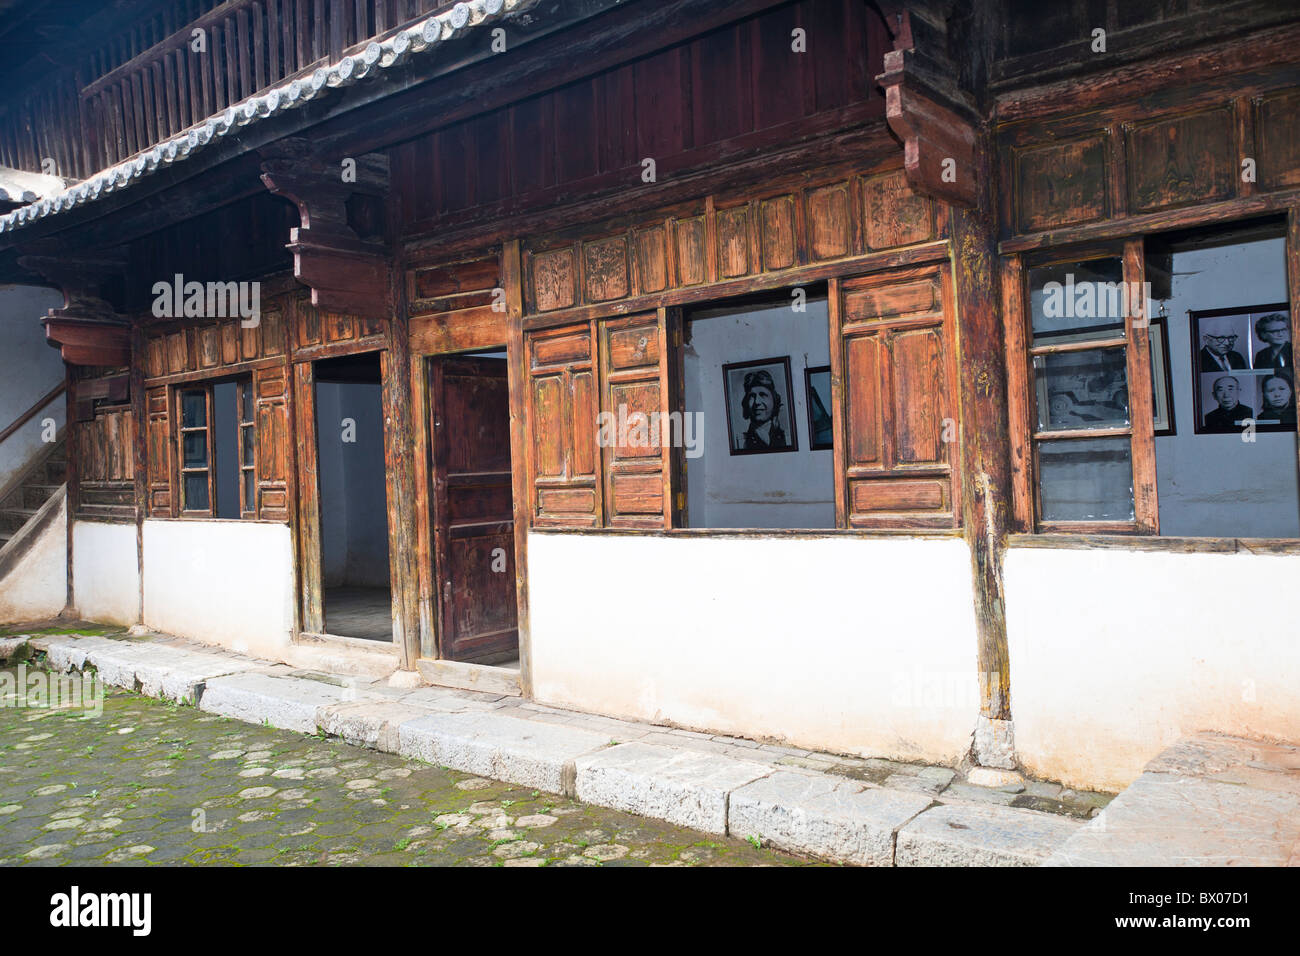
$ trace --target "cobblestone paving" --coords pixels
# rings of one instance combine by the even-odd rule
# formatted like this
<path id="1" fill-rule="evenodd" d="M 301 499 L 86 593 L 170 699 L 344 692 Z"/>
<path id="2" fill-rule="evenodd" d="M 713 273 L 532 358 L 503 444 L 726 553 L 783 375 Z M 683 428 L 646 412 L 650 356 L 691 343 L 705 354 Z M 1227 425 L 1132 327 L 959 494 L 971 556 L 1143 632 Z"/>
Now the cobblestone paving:
<path id="1" fill-rule="evenodd" d="M 14 706 L 14 699 L 0 700 L 0 864 L 465 865 L 469 866 L 802 865 L 806 862 L 740 841 L 705 834 L 351 746 L 341 742 L 249 725 L 133 694 L 109 690 L 101 717 L 82 716 L 86 711 Z"/>

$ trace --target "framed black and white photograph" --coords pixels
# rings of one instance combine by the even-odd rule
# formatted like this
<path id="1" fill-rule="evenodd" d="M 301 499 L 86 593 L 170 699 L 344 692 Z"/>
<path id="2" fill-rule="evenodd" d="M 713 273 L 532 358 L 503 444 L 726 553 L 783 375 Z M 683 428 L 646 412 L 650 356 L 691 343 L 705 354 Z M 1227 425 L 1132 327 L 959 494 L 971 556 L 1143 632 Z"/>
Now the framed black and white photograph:
<path id="1" fill-rule="evenodd" d="M 1289 308 L 1286 302 L 1215 310 L 1188 310 L 1194 377 L 1195 434 L 1240 433 L 1250 422 L 1257 432 L 1296 432 L 1294 375 Z"/>
<path id="2" fill-rule="evenodd" d="M 1170 357 L 1167 319 L 1164 315 L 1152 318 L 1148 327 L 1152 368 L 1153 412 L 1154 436 L 1171 436 L 1176 434 L 1172 381 L 1170 375 Z"/>
<path id="3" fill-rule="evenodd" d="M 727 364 L 722 367 L 730 451 L 731 455 L 757 454 L 798 451 L 798 444 L 792 409 L 793 391 L 789 356 Z"/>
<path id="4" fill-rule="evenodd" d="M 805 368 L 805 384 L 809 439 L 810 450 L 825 450 L 833 448 L 833 431 L 830 365 Z"/>

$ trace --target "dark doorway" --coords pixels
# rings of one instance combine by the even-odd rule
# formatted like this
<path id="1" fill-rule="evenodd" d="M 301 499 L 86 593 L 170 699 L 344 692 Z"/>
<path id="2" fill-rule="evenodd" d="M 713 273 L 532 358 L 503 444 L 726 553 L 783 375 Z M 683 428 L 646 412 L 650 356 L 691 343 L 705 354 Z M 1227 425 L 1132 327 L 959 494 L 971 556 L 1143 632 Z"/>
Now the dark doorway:
<path id="1" fill-rule="evenodd" d="M 320 496 L 321 572 L 325 632 L 331 635 L 380 641 L 393 641 L 380 362 L 378 352 L 359 355 L 320 361 L 314 365 Z"/>
<path id="2" fill-rule="evenodd" d="M 428 377 L 431 436 L 431 518 L 440 658 L 482 664 L 506 664 L 518 659 L 517 601 L 515 575 L 508 386 L 505 349 L 486 353 L 431 358 Z"/>

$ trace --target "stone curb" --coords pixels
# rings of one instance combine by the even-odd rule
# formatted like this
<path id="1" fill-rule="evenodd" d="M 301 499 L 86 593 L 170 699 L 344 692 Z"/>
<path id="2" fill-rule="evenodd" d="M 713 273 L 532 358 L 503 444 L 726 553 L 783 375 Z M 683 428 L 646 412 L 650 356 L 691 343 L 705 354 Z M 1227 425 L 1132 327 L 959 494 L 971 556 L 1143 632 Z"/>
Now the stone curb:
<path id="1" fill-rule="evenodd" d="M 944 804 L 920 814 L 898 831 L 895 866 L 1038 866 L 1083 826 L 1083 822 L 1022 809 L 992 805 Z"/>
<path id="2" fill-rule="evenodd" d="M 586 730 L 488 713 L 427 715 L 402 723 L 397 729 L 399 755 L 462 771 L 568 796 L 574 796 L 574 761 L 582 755 L 606 746 L 609 738 Z"/>
<path id="3" fill-rule="evenodd" d="M 91 636 L 53 635 L 31 640 L 32 648 L 46 652 L 48 665 L 59 670 L 84 670 L 88 664 L 96 669 L 98 678 L 108 685 L 142 692 L 147 696 L 160 697 L 196 705 L 207 681 L 226 675 L 271 667 L 268 662 L 192 650 L 185 650 L 154 644 L 123 641 Z"/>
<path id="4" fill-rule="evenodd" d="M 719 835 L 727 834 L 729 799 L 733 791 L 773 772 L 773 768 L 765 764 L 697 751 L 676 749 L 633 741 L 576 760 L 576 797 L 584 802 L 645 816 Z"/>
<path id="5" fill-rule="evenodd" d="M 27 635 L 21 635 L 16 637 L 0 638 L 0 663 L 19 662 L 29 657 L 32 651 Z"/>
<path id="6" fill-rule="evenodd" d="M 754 837 L 779 849 L 836 861 L 873 866 L 894 866 L 896 836 L 900 828 L 933 805 L 929 795 L 874 787 L 848 778 L 838 778 L 810 772 L 779 771 L 731 792 L 727 827 L 732 835 L 744 838 Z"/>
<path id="7" fill-rule="evenodd" d="M 337 675 L 313 674 L 265 661 L 156 643 L 122 641 L 90 636 L 53 635 L 2 644 L 43 650 L 50 668 L 61 670 L 96 668 L 105 683 L 194 704 L 203 712 L 310 734 L 326 732 L 354 744 L 708 832 L 754 839 L 773 847 L 831 861 L 868 865 L 1022 865 L 1039 863 L 1081 824 L 1036 811 L 962 804 L 937 805 L 929 794 L 884 788 L 839 775 L 783 767 L 690 745 L 724 746 L 702 734 L 667 730 L 648 740 L 611 744 L 611 733 L 628 729 L 611 719 L 574 714 L 564 722 L 566 712 L 525 702 L 506 708 L 497 698 L 434 687 L 405 691 Z M 528 711 L 553 720 L 525 719 Z"/>

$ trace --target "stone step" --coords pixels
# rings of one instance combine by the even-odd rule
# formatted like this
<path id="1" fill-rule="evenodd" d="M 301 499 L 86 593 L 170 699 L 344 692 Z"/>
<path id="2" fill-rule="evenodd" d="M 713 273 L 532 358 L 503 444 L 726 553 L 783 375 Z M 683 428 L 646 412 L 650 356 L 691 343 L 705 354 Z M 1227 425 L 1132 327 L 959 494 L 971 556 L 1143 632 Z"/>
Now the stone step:
<path id="1" fill-rule="evenodd" d="M 1300 866 L 1300 747 L 1206 733 L 1182 740 L 1151 761 L 1137 779 L 1048 859 L 1049 866 Z"/>

